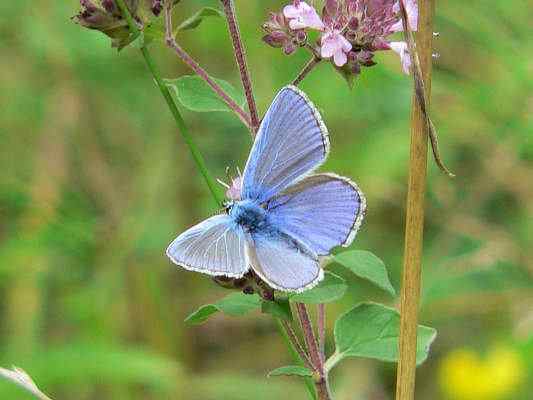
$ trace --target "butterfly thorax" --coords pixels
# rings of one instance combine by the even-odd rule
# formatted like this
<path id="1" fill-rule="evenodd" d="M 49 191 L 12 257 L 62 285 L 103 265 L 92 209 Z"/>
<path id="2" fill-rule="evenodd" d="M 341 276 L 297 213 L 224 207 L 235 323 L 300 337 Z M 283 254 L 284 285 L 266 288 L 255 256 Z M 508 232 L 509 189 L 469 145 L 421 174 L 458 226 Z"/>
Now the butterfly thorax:
<path id="1" fill-rule="evenodd" d="M 246 231 L 252 233 L 259 229 L 265 228 L 267 224 L 267 211 L 255 202 L 250 200 L 242 200 L 234 203 L 228 208 L 228 213 L 232 219 Z"/>

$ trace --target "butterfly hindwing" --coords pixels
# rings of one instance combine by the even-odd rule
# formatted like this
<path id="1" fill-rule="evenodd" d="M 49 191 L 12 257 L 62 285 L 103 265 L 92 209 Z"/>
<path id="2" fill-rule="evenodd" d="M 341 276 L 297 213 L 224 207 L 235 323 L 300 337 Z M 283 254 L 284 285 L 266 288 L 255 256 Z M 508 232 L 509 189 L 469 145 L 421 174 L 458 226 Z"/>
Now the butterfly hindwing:
<path id="1" fill-rule="evenodd" d="M 352 241 L 363 219 L 366 207 L 366 199 L 355 183 L 346 178 L 331 174 L 315 174 L 305 178 L 270 200 L 267 204 L 269 218 L 273 226 L 296 240 L 305 244 L 318 255 L 327 255 L 334 246 L 348 246 Z"/>
<path id="2" fill-rule="evenodd" d="M 316 285 L 323 277 L 323 271 L 321 268 L 317 257 L 286 235 L 275 233 L 255 232 L 248 237 L 246 247 L 247 256 L 251 267 L 257 275 L 271 287 L 278 290 L 290 292 L 300 292 Z"/>
<path id="3" fill-rule="evenodd" d="M 292 86 L 287 86 L 280 91 L 265 115 L 258 132 L 242 177 L 239 200 L 228 208 L 228 214 L 214 216 L 191 228 L 176 238 L 167 249 L 167 254 L 173 262 L 186 269 L 216 276 L 241 277 L 251 268 L 264 281 L 274 289 L 290 292 L 300 292 L 317 284 L 324 276 L 318 257 L 328 254 L 334 246 L 350 244 L 362 221 L 366 207 L 365 197 L 357 186 L 347 178 L 331 174 L 308 175 L 323 163 L 327 157 L 329 149 L 329 140 L 327 130 L 317 110 L 302 91 Z"/>
<path id="4" fill-rule="evenodd" d="M 265 115 L 258 132 L 243 174 L 242 198 L 253 200 L 262 203 L 278 193 L 294 182 L 315 169 L 325 161 L 329 150 L 329 140 L 327 131 L 318 111 L 303 92 L 292 86 L 287 86 L 280 91 Z"/>
<path id="5" fill-rule="evenodd" d="M 167 248 L 166 254 L 174 263 L 188 270 L 205 273 L 213 276 L 242 277 L 248 269 L 248 263 L 245 251 L 245 239 L 241 228 L 227 215 L 220 215 L 211 217 L 192 227 L 177 237 Z"/>

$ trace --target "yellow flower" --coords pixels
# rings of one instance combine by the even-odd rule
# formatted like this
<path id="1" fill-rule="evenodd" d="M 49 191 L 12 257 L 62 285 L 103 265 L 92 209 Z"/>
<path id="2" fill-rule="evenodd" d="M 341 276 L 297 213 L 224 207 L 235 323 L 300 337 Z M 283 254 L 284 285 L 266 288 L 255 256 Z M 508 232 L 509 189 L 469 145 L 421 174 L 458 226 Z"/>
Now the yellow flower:
<path id="1" fill-rule="evenodd" d="M 447 354 L 440 365 L 439 374 L 439 382 L 442 389 L 449 399 L 454 400 L 499 400 L 512 393 L 520 384 L 523 380 L 525 375 L 525 368 L 519 354 L 511 348 L 498 346 L 491 349 L 485 358 L 481 359 L 477 353 L 471 349 L 458 349 Z"/>

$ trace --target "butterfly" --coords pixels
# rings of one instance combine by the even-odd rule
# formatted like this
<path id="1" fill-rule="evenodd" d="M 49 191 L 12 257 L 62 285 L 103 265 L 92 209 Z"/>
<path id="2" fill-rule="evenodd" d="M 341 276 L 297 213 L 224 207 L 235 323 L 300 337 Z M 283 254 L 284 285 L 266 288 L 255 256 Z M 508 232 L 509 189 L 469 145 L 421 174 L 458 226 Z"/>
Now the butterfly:
<path id="1" fill-rule="evenodd" d="M 176 264 L 186 269 L 214 276 L 237 278 L 244 276 L 250 269 L 273 289 L 288 292 L 300 292 L 315 286 L 324 276 L 320 261 L 336 246 L 348 246 L 352 241 L 362 222 L 366 207 L 365 197 L 356 184 L 348 178 L 329 173 L 312 174 L 327 158 L 330 146 L 328 131 L 318 111 L 304 93 L 294 86 L 286 86 L 280 90 L 267 111 L 258 131 L 241 179 L 240 198 L 226 203 L 224 212 L 209 218 L 180 234 L 167 248 L 166 254 Z"/>

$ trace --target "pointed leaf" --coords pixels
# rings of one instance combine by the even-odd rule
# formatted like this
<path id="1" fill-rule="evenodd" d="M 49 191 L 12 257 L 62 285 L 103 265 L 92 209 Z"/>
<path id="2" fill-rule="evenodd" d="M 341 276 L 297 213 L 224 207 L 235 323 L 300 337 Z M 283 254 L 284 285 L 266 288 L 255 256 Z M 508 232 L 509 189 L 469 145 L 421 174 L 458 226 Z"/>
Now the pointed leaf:
<path id="1" fill-rule="evenodd" d="M 165 82 L 174 99 L 190 110 L 198 112 L 230 111 L 229 108 L 203 79 L 197 76 L 183 76 L 176 79 L 166 79 Z M 245 101 L 243 94 L 236 89 L 230 84 L 223 80 L 213 78 L 232 99 L 238 104 L 242 106 Z"/>
<path id="2" fill-rule="evenodd" d="M 193 15 L 181 23 L 176 29 L 176 32 L 186 30 L 193 29 L 197 27 L 202 23 L 205 18 L 210 17 L 217 17 L 221 18 L 225 15 L 220 10 L 210 7 L 204 7 L 197 12 Z"/>
<path id="3" fill-rule="evenodd" d="M 336 347 L 336 352 L 326 363 L 329 370 L 341 360 L 347 357 L 359 357 L 370 358 L 393 362 L 398 360 L 399 321 L 400 321 L 399 313 L 394 309 L 386 307 L 380 304 L 370 303 L 362 303 L 345 313 L 336 321 L 334 331 Z M 422 363 L 427 358 L 430 346 L 436 336 L 436 329 L 419 325 L 417 332 L 418 336 L 417 347 L 417 364 Z"/>
<path id="4" fill-rule="evenodd" d="M 279 376 L 285 375 L 286 376 L 312 377 L 314 372 L 304 366 L 298 366 L 292 365 L 290 366 L 286 366 L 278 368 L 268 373 L 268 377 Z"/>
<path id="5" fill-rule="evenodd" d="M 202 306 L 197 310 L 188 316 L 185 320 L 185 322 L 196 325 L 197 324 L 201 324 L 208 320 L 215 313 L 220 312 L 232 316 L 239 316 L 244 315 L 254 310 L 258 309 L 261 305 L 261 299 L 256 295 L 248 295 L 238 292 L 240 293 L 233 293 L 220 300 L 215 303 Z"/>
<path id="6" fill-rule="evenodd" d="M 395 296 L 395 290 L 390 282 L 386 268 L 382 260 L 370 252 L 361 250 L 343 252 L 334 256 L 335 261 L 351 271 L 358 276 L 371 282 L 390 293 L 393 296 Z"/>
<path id="7" fill-rule="evenodd" d="M 335 301 L 343 297 L 347 289 L 346 283 L 344 279 L 326 270 L 324 278 L 317 286 L 309 290 L 291 296 L 291 301 L 309 304 L 315 304 L 331 302 Z"/>
<path id="8" fill-rule="evenodd" d="M 280 318 L 284 320 L 289 322 L 293 320 L 292 313 L 289 302 L 288 298 L 278 298 L 273 301 L 262 300 L 261 309 L 262 313 L 270 314 L 277 318 Z"/>

